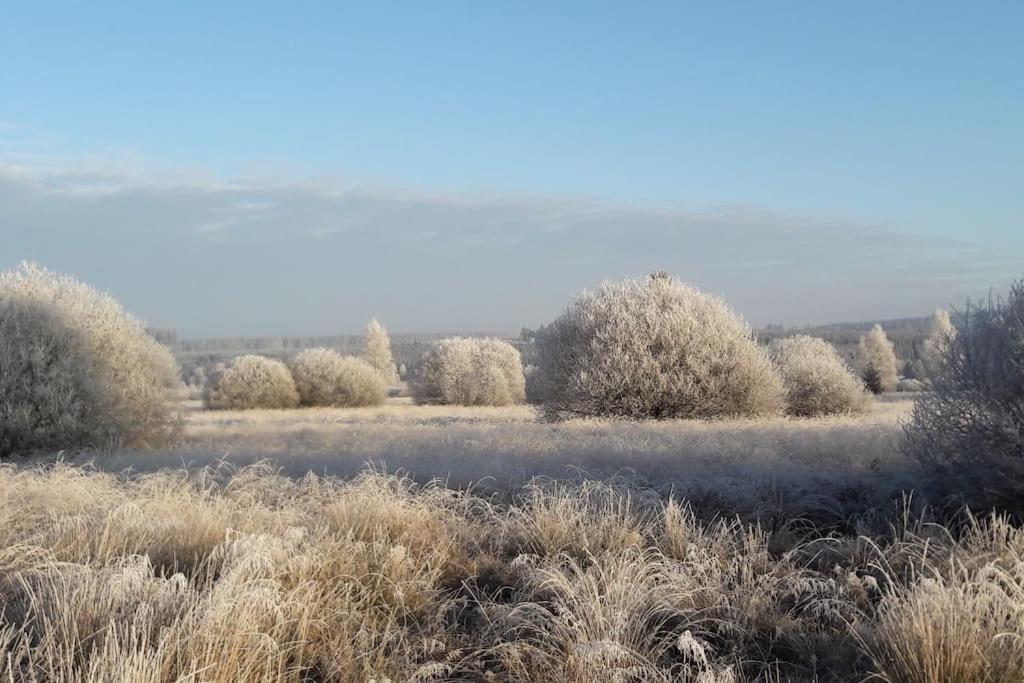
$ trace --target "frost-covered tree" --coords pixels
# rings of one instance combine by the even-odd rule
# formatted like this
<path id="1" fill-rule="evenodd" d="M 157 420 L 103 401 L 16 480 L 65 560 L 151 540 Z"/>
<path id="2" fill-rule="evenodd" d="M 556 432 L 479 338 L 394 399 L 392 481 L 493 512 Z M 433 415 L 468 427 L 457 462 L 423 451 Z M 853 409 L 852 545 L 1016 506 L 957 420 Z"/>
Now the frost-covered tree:
<path id="1" fill-rule="evenodd" d="M 363 359 L 350 356 L 344 356 L 331 349 L 318 348 L 303 351 L 291 361 L 290 366 L 300 398 L 300 403 L 305 406 L 358 407 L 383 404 L 387 394 L 387 385 L 380 372 Z"/>
<path id="2" fill-rule="evenodd" d="M 1019 512 L 1024 511 L 1024 280 L 1013 284 L 1006 300 L 993 302 L 984 307 L 968 304 L 958 319 L 955 334 L 945 334 L 943 343 L 937 346 L 938 355 L 931 380 L 931 390 L 917 399 L 911 421 L 905 429 L 904 452 L 930 466 L 939 477 L 940 488 L 946 492 L 964 495 L 977 507 L 1007 507 Z"/>
<path id="3" fill-rule="evenodd" d="M 881 374 L 873 363 L 869 362 L 863 371 L 861 376 L 866 387 L 872 394 L 879 395 L 886 392 L 882 382 Z"/>
<path id="4" fill-rule="evenodd" d="M 774 340 L 769 347 L 773 361 L 779 369 L 786 392 L 787 413 L 804 417 L 862 412 L 870 405 L 870 398 L 865 389 L 864 383 L 854 375 L 833 346 L 823 339 L 802 335 Z"/>
<path id="5" fill-rule="evenodd" d="M 189 382 L 190 385 L 202 388 L 206 384 L 207 380 L 205 369 L 201 366 L 195 368 L 190 375 Z"/>
<path id="6" fill-rule="evenodd" d="M 364 346 L 363 359 L 379 372 L 388 385 L 397 385 L 400 380 L 391 349 L 391 344 L 387 331 L 376 319 L 372 319 L 367 325 L 364 332 Z"/>
<path id="7" fill-rule="evenodd" d="M 37 265 L 25 263 L 0 275 L 0 455 L 35 451 L 117 446 L 144 447 L 162 446 L 172 440 L 180 425 L 180 406 L 176 396 L 181 373 L 169 350 L 150 336 L 140 322 L 123 310 L 116 300 L 68 276 L 59 275 Z"/>
<path id="8" fill-rule="evenodd" d="M 574 300 L 560 317 L 537 333 L 537 369 L 531 383 L 548 416 L 578 415 L 641 418 L 710 418 L 722 416 L 753 416 L 782 414 L 785 404 L 783 384 L 765 349 L 757 344 L 749 327 L 720 299 L 702 292 L 661 272 L 647 278 L 605 283 L 597 291 L 586 293 Z"/>
<path id="9" fill-rule="evenodd" d="M 520 403 L 525 400 L 525 380 L 519 351 L 506 342 L 490 339 L 450 338 L 438 342 L 426 355 L 420 364 L 417 378 L 412 387 L 414 399 L 422 404 L 486 405 L 497 406 Z"/>
<path id="10" fill-rule="evenodd" d="M 940 309 L 934 312 L 929 324 L 929 335 L 924 342 L 922 358 L 926 376 L 929 378 L 938 372 L 946 349 L 956 332 L 948 311 Z"/>
<path id="11" fill-rule="evenodd" d="M 866 369 L 871 366 L 878 373 L 879 383 L 883 391 L 891 391 L 895 389 L 898 380 L 897 361 L 893 345 L 880 325 L 875 324 L 870 331 L 861 337 L 858 344 L 858 355 L 861 365 Z"/>

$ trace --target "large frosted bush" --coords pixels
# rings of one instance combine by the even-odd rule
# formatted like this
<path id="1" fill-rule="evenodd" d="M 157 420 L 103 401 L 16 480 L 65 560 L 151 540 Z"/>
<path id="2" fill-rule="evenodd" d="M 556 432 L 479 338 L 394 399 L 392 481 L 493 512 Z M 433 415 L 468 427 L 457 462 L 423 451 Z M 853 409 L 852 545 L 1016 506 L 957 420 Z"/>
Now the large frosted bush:
<path id="1" fill-rule="evenodd" d="M 786 394 L 787 412 L 792 415 L 805 417 L 862 412 L 870 403 L 870 399 L 861 380 L 855 376 L 832 345 L 822 339 L 803 335 L 775 340 L 770 346 L 771 356 L 781 375 Z"/>
<path id="2" fill-rule="evenodd" d="M 492 339 L 449 338 L 438 342 L 421 362 L 418 376 L 412 387 L 415 400 L 419 403 L 433 403 L 463 405 L 487 405 L 498 406 L 520 403 L 525 400 L 525 380 L 519 351 L 508 343 Z"/>
<path id="3" fill-rule="evenodd" d="M 206 406 L 213 409 L 237 410 L 256 409 L 283 409 L 297 407 L 299 399 L 295 383 L 287 366 L 278 361 L 255 355 L 247 355 L 236 358 L 227 368 L 220 369 L 207 383 L 204 395 Z"/>
<path id="4" fill-rule="evenodd" d="M 349 356 L 343 356 L 331 349 L 318 348 L 304 351 L 292 360 L 291 368 L 302 406 L 315 406 L 353 407 L 378 405 L 384 402 L 387 392 L 387 384 L 382 374 L 365 360 Z"/>
<path id="5" fill-rule="evenodd" d="M 995 505 L 1024 511 L 1024 280 L 1013 285 L 1006 300 L 994 302 L 986 307 L 967 306 L 960 318 L 956 333 L 946 335 L 931 378 L 931 390 L 917 398 L 911 422 L 905 428 L 904 451 L 926 464 L 937 476 L 937 483 L 948 493 L 965 494 L 975 505 L 989 508 Z"/>
<path id="6" fill-rule="evenodd" d="M 141 323 L 124 311 L 114 299 L 78 281 L 33 264 L 24 264 L 0 275 L 0 456 L 35 451 L 117 446 L 148 447 L 162 446 L 173 438 L 181 422 L 176 393 L 179 381 L 179 369 L 169 351 L 147 334 Z"/>
<path id="7" fill-rule="evenodd" d="M 608 283 L 574 300 L 560 317 L 537 333 L 537 395 L 549 416 L 577 415 L 640 418 L 711 418 L 723 416 L 779 415 L 785 407 L 782 383 L 765 350 L 757 345 L 748 326 L 722 300 L 659 273 L 648 278 Z"/>
<path id="8" fill-rule="evenodd" d="M 875 324 L 871 330 L 860 338 L 858 345 L 858 358 L 866 373 L 870 373 L 871 368 L 877 373 L 877 387 L 880 391 L 893 391 L 896 387 L 898 380 L 897 361 L 893 345 L 880 325 Z M 875 384 L 875 379 L 868 381 L 869 385 Z"/>
<path id="9" fill-rule="evenodd" d="M 372 319 L 367 325 L 364 334 L 364 346 L 363 359 L 379 372 L 387 384 L 394 385 L 400 383 L 399 373 L 392 355 L 390 339 L 386 330 L 376 319 Z"/>

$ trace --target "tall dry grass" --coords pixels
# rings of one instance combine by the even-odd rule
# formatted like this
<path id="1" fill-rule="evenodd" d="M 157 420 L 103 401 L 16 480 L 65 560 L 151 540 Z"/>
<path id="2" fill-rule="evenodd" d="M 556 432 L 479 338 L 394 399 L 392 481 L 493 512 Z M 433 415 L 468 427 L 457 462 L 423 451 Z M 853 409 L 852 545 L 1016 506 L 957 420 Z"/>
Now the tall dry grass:
<path id="1" fill-rule="evenodd" d="M 594 681 L 862 680 L 871 675 L 890 681 L 1019 681 L 1024 673 L 1024 532 L 1003 518 L 969 518 L 947 529 L 909 511 L 889 516 L 865 514 L 845 532 L 826 534 L 794 518 L 764 524 L 743 522 L 723 509 L 711 516 L 680 499 L 623 480 L 575 485 L 542 480 L 492 495 L 368 471 L 354 478 L 286 477 L 265 466 L 119 475 L 59 463 L 48 467 L 0 467 L 0 675 L 11 681 L 426 681 L 457 680 Z"/>

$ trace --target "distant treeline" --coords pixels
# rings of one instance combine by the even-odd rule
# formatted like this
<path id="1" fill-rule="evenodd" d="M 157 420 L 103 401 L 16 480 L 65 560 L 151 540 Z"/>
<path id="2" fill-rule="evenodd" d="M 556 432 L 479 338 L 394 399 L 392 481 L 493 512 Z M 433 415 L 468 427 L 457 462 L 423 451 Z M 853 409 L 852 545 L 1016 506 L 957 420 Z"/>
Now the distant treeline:
<path id="1" fill-rule="evenodd" d="M 363 338 L 362 334 L 294 337 L 275 336 L 181 339 L 174 328 L 150 328 L 150 334 L 173 350 L 180 363 L 184 377 L 188 378 L 196 368 L 201 367 L 207 372 L 237 356 L 252 353 L 283 360 L 306 348 L 323 347 L 335 349 L 344 354 L 358 355 L 362 352 Z M 905 364 L 900 370 L 906 377 L 915 377 L 920 366 L 924 341 L 929 333 L 929 316 L 878 321 L 845 322 L 816 326 L 791 327 L 768 325 L 756 331 L 762 344 L 781 337 L 803 334 L 822 338 L 834 345 L 843 357 L 854 366 L 858 339 L 876 323 L 881 325 L 894 345 L 897 357 Z M 491 337 L 506 340 L 521 351 L 524 365 L 532 364 L 534 357 L 534 339 L 538 330 L 523 327 L 518 337 L 486 332 L 390 334 L 393 356 L 397 365 L 405 367 L 407 376 L 415 376 L 417 367 L 424 354 L 436 341 L 450 336 Z"/>

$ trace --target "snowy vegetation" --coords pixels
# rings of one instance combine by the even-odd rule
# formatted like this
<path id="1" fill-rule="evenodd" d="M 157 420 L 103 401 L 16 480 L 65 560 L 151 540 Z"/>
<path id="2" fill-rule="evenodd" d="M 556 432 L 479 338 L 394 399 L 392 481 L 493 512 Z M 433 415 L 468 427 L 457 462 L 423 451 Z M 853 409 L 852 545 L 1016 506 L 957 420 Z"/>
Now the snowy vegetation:
<path id="1" fill-rule="evenodd" d="M 781 375 L 786 394 L 787 414 L 804 417 L 861 412 L 871 404 L 864 385 L 851 371 L 832 346 L 823 340 L 802 335 L 775 340 L 770 346 L 771 356 Z"/>
<path id="2" fill-rule="evenodd" d="M 536 392 L 550 416 L 602 416 L 636 418 L 704 418 L 780 415 L 786 406 L 782 381 L 765 350 L 756 343 L 748 326 L 722 300 L 699 291 L 660 272 L 647 278 L 607 283 L 571 302 L 566 311 L 537 335 Z"/>
<path id="3" fill-rule="evenodd" d="M 522 403 L 525 399 L 525 380 L 519 352 L 506 342 L 493 339 L 450 338 L 438 342 L 422 361 L 418 377 L 413 386 L 413 395 L 418 403 L 459 405 L 500 406 Z"/>
<path id="4" fill-rule="evenodd" d="M 353 407 L 379 405 L 385 401 L 388 385 L 379 370 L 363 359 L 343 356 L 331 349 L 310 349 L 300 353 L 292 360 L 290 367 L 298 392 L 301 405 L 320 407 Z"/>
<path id="5" fill-rule="evenodd" d="M 526 405 L 524 368 L 518 348 L 496 339 L 452 338 L 435 342 L 411 374 L 414 399 L 384 399 L 396 371 L 386 331 L 371 321 L 360 359 L 327 348 L 291 349 L 285 361 L 246 354 L 211 372 L 192 366 L 184 378 L 212 410 L 181 410 L 176 393 L 183 378 L 169 352 L 115 301 L 68 277 L 26 264 L 0 276 L 0 455 L 0 565 L 0 674 L 8 681 L 583 681 L 1018 681 L 1024 679 L 1024 505 L 1024 284 L 1014 285 L 1006 299 L 935 317 L 918 357 L 928 377 L 899 379 L 894 345 L 879 325 L 859 340 L 857 364 L 878 390 L 915 390 L 872 400 L 836 348 L 821 338 L 787 335 L 763 346 L 724 302 L 664 275 L 608 284 L 579 298 L 537 335 L 530 377 L 540 405 Z"/>
<path id="6" fill-rule="evenodd" d="M 59 275 L 36 265 L 27 263 L 0 275 L 0 456 L 40 450 L 124 447 L 160 447 L 172 440 L 178 428 L 180 413 L 176 392 L 179 384 L 179 370 L 170 352 L 146 333 L 140 322 L 125 312 L 115 300 L 68 276 Z"/>
<path id="7" fill-rule="evenodd" d="M 246 355 L 238 358 L 228 367 L 220 371 L 208 381 L 204 398 L 207 407 L 213 409 L 275 409 L 296 407 L 299 402 L 299 396 L 291 372 L 283 363 L 256 355 Z"/>

